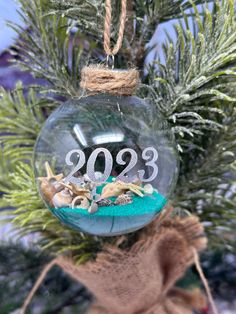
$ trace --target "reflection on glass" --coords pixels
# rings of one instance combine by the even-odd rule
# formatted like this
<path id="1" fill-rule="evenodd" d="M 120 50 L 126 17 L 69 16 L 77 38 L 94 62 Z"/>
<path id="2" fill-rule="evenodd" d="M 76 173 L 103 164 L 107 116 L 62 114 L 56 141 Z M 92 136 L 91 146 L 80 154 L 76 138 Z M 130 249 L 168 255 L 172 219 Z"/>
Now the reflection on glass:
<path id="1" fill-rule="evenodd" d="M 98 145 L 102 144 L 111 143 L 118 143 L 123 141 L 124 139 L 124 134 L 118 133 L 104 133 L 106 134 L 101 134 L 94 137 L 93 136 L 93 140 L 94 144 Z"/>
<path id="2" fill-rule="evenodd" d="M 74 129 L 73 127 L 74 132 L 76 135 L 80 143 L 85 147 L 88 145 L 83 133 L 79 125 L 77 124 L 75 124 Z"/>

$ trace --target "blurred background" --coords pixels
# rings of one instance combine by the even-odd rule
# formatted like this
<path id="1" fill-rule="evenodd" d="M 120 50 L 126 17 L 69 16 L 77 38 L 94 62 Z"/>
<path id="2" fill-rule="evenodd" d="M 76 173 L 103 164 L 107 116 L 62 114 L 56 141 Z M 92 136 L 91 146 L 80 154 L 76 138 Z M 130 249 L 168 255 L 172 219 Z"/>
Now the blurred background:
<path id="1" fill-rule="evenodd" d="M 8 233 L 12 226 L 9 224 L 1 226 L 0 233 L 1 242 L 0 251 L 0 314 L 17 313 L 19 308 L 22 303 L 23 297 L 36 280 L 39 268 L 50 260 L 48 257 L 32 246 L 33 238 L 29 237 L 19 240 L 14 235 L 14 233 Z M 90 294 L 84 287 L 79 285 L 71 280 L 59 270 L 56 269 L 51 272 L 35 297 L 34 302 L 37 306 L 34 309 L 35 313 L 53 314 L 54 313 L 84 313 L 92 298 Z M 236 256 L 232 253 L 216 250 L 205 254 L 203 258 L 203 267 L 212 289 L 221 314 L 231 314 L 236 313 Z M 24 29 L 18 12 L 19 8 L 16 2 L 12 0 L 0 0 L 0 85 L 9 91 L 14 88 L 18 80 L 23 81 L 25 85 L 34 83 L 33 77 L 28 73 L 22 72 L 15 67 L 11 67 L 11 56 L 8 50 L 17 40 L 17 36 L 12 29 L 7 26 L 7 20 L 21 24 Z M 157 49 L 160 47 L 165 35 L 164 29 L 168 29 L 170 35 L 173 31 L 172 27 L 173 21 L 170 23 L 163 23 L 153 38 L 153 42 L 158 41 Z M 181 281 L 180 286 L 193 285 L 200 285 L 198 275 L 191 269 L 185 279 Z M 151 54 L 148 58 L 153 58 Z"/>

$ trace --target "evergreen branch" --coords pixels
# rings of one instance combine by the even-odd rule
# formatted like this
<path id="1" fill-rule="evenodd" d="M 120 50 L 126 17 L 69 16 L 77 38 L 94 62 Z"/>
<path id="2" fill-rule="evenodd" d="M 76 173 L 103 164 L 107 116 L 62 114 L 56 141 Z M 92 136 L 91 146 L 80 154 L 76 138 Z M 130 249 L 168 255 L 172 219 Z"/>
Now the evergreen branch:
<path id="1" fill-rule="evenodd" d="M 164 46 L 165 58 L 165 64 L 157 61 L 153 67 L 149 69 L 150 88 L 146 86 L 146 94 L 155 100 L 158 107 L 168 119 L 176 136 L 179 150 L 185 153 L 182 157 L 182 170 L 174 202 L 180 209 L 197 213 L 206 225 L 208 233 L 212 240 L 211 244 L 230 244 L 235 237 L 236 201 L 236 196 L 233 186 L 235 179 L 234 175 L 235 169 L 235 135 L 236 120 L 235 103 L 236 99 L 234 90 L 236 70 L 236 28 L 234 8 L 234 0 L 215 2 L 214 16 L 205 5 L 202 18 L 196 6 L 193 3 L 195 28 L 199 31 L 194 34 L 190 31 L 186 14 L 183 11 L 184 25 L 180 24 L 176 25 L 177 40 L 176 45 L 170 37 Z"/>
<path id="2" fill-rule="evenodd" d="M 206 229 L 212 239 L 212 243 L 221 245 L 227 243 L 228 246 L 235 241 L 236 207 L 235 173 L 236 165 L 235 157 L 236 145 L 236 109 L 231 107 L 228 113 L 229 117 L 225 121 L 224 129 L 219 138 L 209 141 L 208 147 L 204 158 L 200 158 L 192 166 L 195 170 L 183 176 L 178 187 L 177 194 L 175 200 L 176 205 L 183 210 L 191 211 L 196 211 L 199 216 L 206 225 Z"/>
<path id="3" fill-rule="evenodd" d="M 45 14 L 52 15 L 59 15 L 64 16 L 74 21 L 75 22 L 71 24 L 74 26 L 76 25 L 81 31 L 91 35 L 95 35 L 97 37 L 101 39 L 103 35 L 104 19 L 104 1 L 102 0 L 68 0 L 64 1 L 58 0 L 49 0 L 45 7 Z M 115 14 L 114 16 L 120 16 Z"/>
<path id="4" fill-rule="evenodd" d="M 72 37 L 68 31 L 68 22 L 66 18 L 53 16 L 44 16 L 44 1 L 38 0 L 31 1 L 29 0 L 20 0 L 22 12 L 20 14 L 24 24 L 28 26 L 28 31 L 23 30 L 19 25 L 9 24 L 19 35 L 21 40 L 16 44 L 15 49 L 20 52 L 20 58 L 14 60 L 16 64 L 20 65 L 22 69 L 30 72 L 37 77 L 45 79 L 49 85 L 41 89 L 60 94 L 60 96 L 77 96 L 79 88 L 79 76 L 81 64 L 82 46 L 81 42 L 82 38 L 78 39 L 78 35 Z"/>
<path id="5" fill-rule="evenodd" d="M 38 98 L 34 90 L 30 88 L 28 92 L 27 101 L 24 96 L 22 84 L 18 83 L 15 90 L 12 92 L 8 92 L 3 89 L 0 90 L 0 133 L 1 131 L 0 142 L 4 149 L 4 157 L 10 159 L 13 165 L 18 160 L 25 160 L 31 158 L 34 144 L 44 119 L 40 106 L 44 100 Z"/>
<path id="6" fill-rule="evenodd" d="M 3 193 L 9 191 L 9 190 L 11 187 L 11 185 L 9 181 L 9 173 L 11 173 L 13 167 L 10 163 L 8 159 L 7 157 L 6 159 L 5 153 L 3 148 L 1 148 L 0 151 L 0 174 L 1 172 L 0 179 L 0 192 Z"/>
<path id="7" fill-rule="evenodd" d="M 192 4 L 199 5 L 199 4 L 203 4 L 208 2 L 212 2 L 212 0 L 195 0 L 191 1 L 179 0 L 156 0 L 146 1 L 138 0 L 134 2 L 136 2 L 137 10 L 142 17 L 146 15 L 147 15 L 150 21 L 150 24 L 155 23 L 156 23 L 157 20 L 160 23 L 168 21 L 174 19 L 182 18 L 184 13 L 184 15 L 186 15 L 185 11 L 192 8 Z M 189 15 L 193 16 L 193 14 Z"/>
<path id="8" fill-rule="evenodd" d="M 145 47 L 152 37 L 159 24 L 168 20 L 182 17 L 182 12 L 192 7 L 190 1 L 180 0 L 155 0 L 151 1 L 135 0 L 128 0 L 127 5 L 127 12 L 128 18 L 124 42 L 125 49 L 121 51 L 126 62 L 126 66 L 131 64 L 143 70 L 144 59 L 150 50 Z M 71 22 L 70 28 L 76 27 L 89 38 L 94 38 L 95 41 L 101 42 L 103 39 L 103 34 L 105 10 L 104 5 L 105 1 L 101 0 L 89 0 L 85 1 L 77 0 L 49 0 L 45 6 L 45 11 L 50 15 L 66 16 Z M 113 7 L 112 40 L 116 40 L 114 35 L 118 33 L 119 24 L 119 18 L 121 9 L 120 1 L 113 1 Z M 194 3 L 198 4 L 207 2 L 212 0 L 194 0 Z"/>
<path id="9" fill-rule="evenodd" d="M 199 30 L 195 37 L 191 31 L 186 14 L 183 11 L 184 21 L 185 25 L 179 24 L 175 26 L 177 34 L 177 41 L 175 44 L 171 38 L 164 46 L 165 60 L 164 64 L 157 60 L 149 70 L 149 84 L 154 86 L 153 92 L 148 94 L 154 98 L 158 107 L 168 119 L 172 126 L 177 138 L 180 150 L 189 152 L 194 145 L 204 148 L 205 143 L 201 136 L 209 136 L 209 131 L 219 132 L 223 124 L 224 113 L 227 103 L 236 102 L 235 93 L 229 85 L 234 82 L 236 74 L 236 24 L 234 18 L 234 0 L 229 1 L 215 2 L 215 13 L 214 17 L 205 5 L 202 19 L 196 5 L 192 4 L 194 8 L 196 28 Z"/>
<path id="10" fill-rule="evenodd" d="M 59 14 L 67 17 L 73 20 L 79 28 L 84 30 L 86 32 L 91 32 L 100 38 L 103 36 L 104 14 L 105 16 L 104 7 L 104 1 L 102 0 L 61 0 L 49 0 L 46 7 L 50 14 Z M 182 17 L 182 10 L 186 10 L 192 7 L 191 1 L 179 0 L 145 0 L 147 1 L 139 0 L 128 0 L 128 2 L 133 2 L 135 14 L 138 18 L 138 20 L 148 18 L 148 24 L 156 24 L 157 22 L 164 22 L 174 18 Z M 119 24 L 119 19 L 120 5 L 119 1 L 113 1 L 114 19 Z M 211 0 L 195 0 L 193 1 L 196 5 L 213 1 Z"/>

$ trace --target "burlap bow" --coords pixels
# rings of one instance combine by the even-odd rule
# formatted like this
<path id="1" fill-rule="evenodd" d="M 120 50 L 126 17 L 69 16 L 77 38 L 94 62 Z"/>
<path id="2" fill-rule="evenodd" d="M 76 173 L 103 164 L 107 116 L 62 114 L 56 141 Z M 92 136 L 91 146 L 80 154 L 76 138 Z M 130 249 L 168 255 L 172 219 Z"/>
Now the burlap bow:
<path id="1" fill-rule="evenodd" d="M 197 253 L 204 249 L 207 243 L 206 237 L 203 234 L 203 226 L 196 217 L 192 216 L 187 218 L 180 218 L 168 219 L 161 223 L 155 222 L 141 233 L 137 242 L 128 250 L 123 250 L 116 247 L 105 247 L 102 253 L 98 254 L 96 261 L 87 263 L 81 266 L 76 266 L 73 261 L 63 257 L 59 257 L 47 265 L 31 293 L 26 301 L 21 313 L 25 313 L 26 308 L 38 287 L 47 273 L 53 265 L 58 265 L 74 279 L 84 284 L 96 297 L 96 302 L 90 309 L 89 314 L 191 314 L 194 309 L 203 309 L 206 305 L 206 300 L 199 290 L 187 291 L 174 287 L 175 283 L 183 276 L 188 267 L 193 264 Z"/>
<path id="2" fill-rule="evenodd" d="M 148 234 L 144 232 L 139 240 L 129 251 L 125 251 L 112 247 L 105 248 L 104 252 L 98 255 L 96 262 L 92 262 L 80 267 L 76 267 L 70 260 L 60 259 L 60 266 L 69 274 L 78 281 L 82 282 L 96 297 L 96 302 L 89 312 L 91 314 L 178 314 L 191 314 L 193 309 L 203 309 L 206 305 L 206 300 L 198 290 L 192 291 L 185 291 L 174 287 L 174 285 L 184 274 L 188 267 L 192 265 L 194 261 L 193 249 L 197 251 L 203 250 L 206 246 L 207 241 L 203 234 L 203 228 L 196 216 L 182 219 L 178 218 L 165 220 L 157 230 L 154 222 L 153 226 L 148 228 Z"/>

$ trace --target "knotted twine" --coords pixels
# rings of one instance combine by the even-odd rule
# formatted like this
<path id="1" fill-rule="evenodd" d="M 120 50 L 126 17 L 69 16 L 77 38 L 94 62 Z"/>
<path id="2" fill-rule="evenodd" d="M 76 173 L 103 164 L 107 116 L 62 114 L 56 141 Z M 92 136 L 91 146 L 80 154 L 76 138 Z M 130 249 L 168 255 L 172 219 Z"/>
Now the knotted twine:
<path id="1" fill-rule="evenodd" d="M 139 72 L 135 69 L 121 70 L 113 69 L 100 65 L 95 65 L 91 66 L 82 68 L 81 76 L 81 80 L 80 87 L 88 92 L 93 94 L 100 93 L 107 93 L 115 95 L 125 96 L 129 96 L 135 93 L 139 80 Z M 106 0 L 106 13 L 104 27 L 104 50 L 107 56 L 107 64 L 110 56 L 114 63 L 114 57 L 119 51 L 122 45 L 126 20 L 127 16 L 127 0 L 121 0 L 121 8 L 120 23 L 117 42 L 113 48 L 111 48 L 111 33 L 112 15 L 112 11 L 111 0 Z"/>

